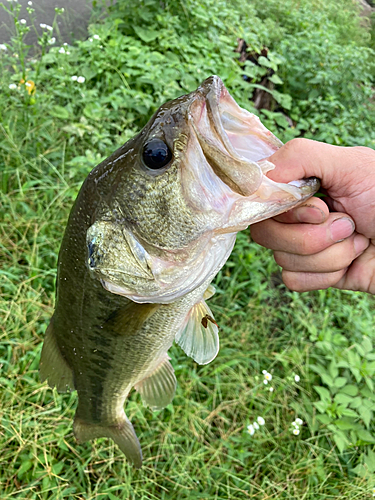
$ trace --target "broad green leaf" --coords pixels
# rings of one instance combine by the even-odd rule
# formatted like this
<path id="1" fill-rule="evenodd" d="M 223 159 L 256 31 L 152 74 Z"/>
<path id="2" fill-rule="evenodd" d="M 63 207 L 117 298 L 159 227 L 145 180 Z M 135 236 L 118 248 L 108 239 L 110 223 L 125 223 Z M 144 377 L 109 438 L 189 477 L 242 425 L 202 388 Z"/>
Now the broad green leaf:
<path id="1" fill-rule="evenodd" d="M 350 384 L 343 387 L 342 388 L 340 392 L 346 394 L 350 396 L 356 396 L 358 393 L 358 387 L 354 385 L 350 385 Z"/>
<path id="2" fill-rule="evenodd" d="M 334 401 L 340 404 L 348 405 L 352 402 L 353 398 L 352 397 L 345 394 L 339 393 L 337 393 L 334 398 Z"/>
<path id="3" fill-rule="evenodd" d="M 329 391 L 324 387 L 318 386 L 314 386 L 315 391 L 318 392 L 318 393 L 323 401 L 331 401 L 331 396 Z"/>
<path id="4" fill-rule="evenodd" d="M 362 429 L 364 430 L 358 430 L 357 432 L 359 439 L 368 443 L 375 443 L 375 438 L 373 434 L 372 435 L 369 431 Z"/>
<path id="5" fill-rule="evenodd" d="M 316 416 L 317 420 L 318 420 L 323 424 L 330 424 L 328 423 L 332 422 L 332 418 L 328 415 L 324 414 L 322 415 L 318 415 Z"/>
<path id="6" fill-rule="evenodd" d="M 66 108 L 59 105 L 55 105 L 49 110 L 49 114 L 55 117 L 63 119 L 68 119 L 70 115 L 69 114 L 68 110 Z"/>
<path id="7" fill-rule="evenodd" d="M 143 28 L 139 26 L 133 26 L 134 32 L 138 35 L 140 39 L 147 43 L 148 43 L 154 40 L 159 36 L 160 36 L 160 32 L 155 30 L 147 29 Z"/>
<path id="8" fill-rule="evenodd" d="M 345 377 L 339 377 L 334 380 L 334 385 L 339 388 L 343 387 L 346 384 L 347 380 Z"/>
<path id="9" fill-rule="evenodd" d="M 369 471 L 374 474 L 375 470 L 375 452 L 370 449 L 369 449 L 366 456 L 365 457 L 364 461 L 367 466 Z"/>
<path id="10" fill-rule="evenodd" d="M 20 480 L 22 478 L 25 473 L 26 472 L 32 467 L 33 463 L 31 460 L 25 460 L 21 465 L 18 470 L 17 472 L 17 476 Z"/>
<path id="11" fill-rule="evenodd" d="M 357 411 L 364 422 L 367 428 L 369 428 L 371 419 L 372 419 L 373 413 L 370 409 L 363 405 L 359 407 Z"/>
<path id="12" fill-rule="evenodd" d="M 275 84 L 283 84 L 283 80 L 276 74 L 275 74 L 270 77 L 269 76 L 269 80 Z"/>
<path id="13" fill-rule="evenodd" d="M 355 411 L 348 408 L 346 408 L 342 410 L 342 415 L 358 418 L 358 414 Z"/>
<path id="14" fill-rule="evenodd" d="M 355 421 L 352 419 L 348 419 L 342 418 L 344 419 L 338 419 L 334 421 L 334 425 L 338 428 L 342 430 L 346 430 L 353 429 L 355 426 Z"/>
<path id="15" fill-rule="evenodd" d="M 343 435 L 344 434 L 340 434 L 336 433 L 333 436 L 333 440 L 334 440 L 341 454 L 345 450 L 347 446 L 347 441 Z"/>
<path id="16" fill-rule="evenodd" d="M 336 360 L 332 360 L 329 366 L 329 372 L 331 376 L 331 377 L 335 379 L 338 375 L 339 373 L 339 369 L 338 371 L 337 365 L 335 361 Z"/>
<path id="17" fill-rule="evenodd" d="M 329 386 L 333 386 L 334 384 L 334 380 L 331 376 L 326 373 L 322 372 L 320 375 L 322 380 L 325 384 Z"/>
<path id="18" fill-rule="evenodd" d="M 355 409 L 359 407 L 362 403 L 362 401 L 363 401 L 361 397 L 357 397 L 353 398 L 350 404 L 350 407 Z"/>

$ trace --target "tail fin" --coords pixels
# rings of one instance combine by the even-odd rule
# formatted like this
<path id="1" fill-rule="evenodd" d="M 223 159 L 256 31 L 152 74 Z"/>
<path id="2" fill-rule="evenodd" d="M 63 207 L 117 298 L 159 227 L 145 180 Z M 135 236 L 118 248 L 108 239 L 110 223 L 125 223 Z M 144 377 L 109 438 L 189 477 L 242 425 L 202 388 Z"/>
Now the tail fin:
<path id="1" fill-rule="evenodd" d="M 79 442 L 83 442 L 100 437 L 110 437 L 125 455 L 129 461 L 131 461 L 136 468 L 141 468 L 142 464 L 142 453 L 139 442 L 132 425 L 128 418 L 124 415 L 123 421 L 116 425 L 110 426 L 105 426 L 87 423 L 78 417 L 75 417 L 74 424 L 74 434 Z"/>

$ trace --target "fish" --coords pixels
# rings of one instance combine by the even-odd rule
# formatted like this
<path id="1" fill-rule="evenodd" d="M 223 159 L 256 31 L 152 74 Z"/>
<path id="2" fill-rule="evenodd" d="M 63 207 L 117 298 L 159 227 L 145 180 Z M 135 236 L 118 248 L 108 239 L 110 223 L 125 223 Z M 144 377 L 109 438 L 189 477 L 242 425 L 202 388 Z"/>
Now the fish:
<path id="1" fill-rule="evenodd" d="M 83 183 L 70 214 L 59 253 L 57 268 L 55 310 L 46 331 L 40 362 L 40 378 L 61 392 L 76 390 L 79 398 L 72 429 L 79 443 L 102 437 L 111 438 L 136 469 L 142 467 L 142 454 L 139 441 L 132 424 L 124 412 L 124 403 L 133 388 L 139 393 L 144 404 L 157 411 L 172 403 L 177 383 L 168 352 L 174 341 L 200 365 L 213 361 L 219 350 L 218 325 L 206 301 L 214 294 L 213 280 L 232 252 L 237 233 L 252 224 L 289 210 L 312 196 L 319 189 L 319 180 L 315 178 L 297 180 L 287 184 L 273 182 L 266 174 L 275 166 L 266 159 L 283 145 L 260 121 L 258 117 L 239 106 L 218 76 L 212 76 L 204 81 L 195 91 L 166 103 L 160 107 L 141 131 L 90 172 Z"/>

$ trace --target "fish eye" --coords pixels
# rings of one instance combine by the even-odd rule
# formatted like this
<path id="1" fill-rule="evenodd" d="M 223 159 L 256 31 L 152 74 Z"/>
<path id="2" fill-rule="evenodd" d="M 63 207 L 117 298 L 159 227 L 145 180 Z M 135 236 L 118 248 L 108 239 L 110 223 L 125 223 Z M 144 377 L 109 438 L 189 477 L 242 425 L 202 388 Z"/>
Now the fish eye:
<path id="1" fill-rule="evenodd" d="M 144 164 L 149 168 L 153 170 L 157 170 L 162 168 L 170 162 L 172 158 L 172 154 L 167 144 L 162 140 L 158 138 L 153 138 L 148 142 L 144 145 L 142 157 Z"/>

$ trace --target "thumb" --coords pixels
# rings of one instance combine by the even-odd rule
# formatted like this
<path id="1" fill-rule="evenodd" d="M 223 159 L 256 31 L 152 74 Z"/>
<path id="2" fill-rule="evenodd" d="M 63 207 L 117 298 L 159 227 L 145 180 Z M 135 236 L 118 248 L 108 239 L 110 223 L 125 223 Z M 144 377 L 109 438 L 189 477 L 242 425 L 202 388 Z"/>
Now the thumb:
<path id="1" fill-rule="evenodd" d="M 353 148 L 346 148 L 327 144 L 307 139 L 296 138 L 288 142 L 271 156 L 267 160 L 275 164 L 276 168 L 267 173 L 267 176 L 274 181 L 286 183 L 298 179 L 312 177 L 318 177 L 321 181 L 322 187 L 328 189 L 333 185 L 336 171 L 336 178 L 338 169 L 342 172 L 347 168 L 353 168 L 352 154 L 348 154 Z"/>

